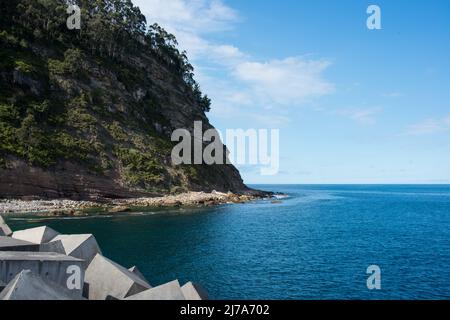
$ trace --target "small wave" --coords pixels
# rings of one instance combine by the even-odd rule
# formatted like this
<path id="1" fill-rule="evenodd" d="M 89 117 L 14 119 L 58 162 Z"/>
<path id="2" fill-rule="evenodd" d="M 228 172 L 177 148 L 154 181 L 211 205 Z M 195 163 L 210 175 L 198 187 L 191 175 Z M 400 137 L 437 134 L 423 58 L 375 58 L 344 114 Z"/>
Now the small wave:
<path id="1" fill-rule="evenodd" d="M 318 201 L 325 201 L 340 200 L 345 198 L 345 197 L 328 194 L 318 194 L 316 195 L 309 195 L 303 196 L 298 198 L 298 202 L 305 203 L 313 202 Z"/>
<path id="2" fill-rule="evenodd" d="M 25 217 L 18 218 L 20 217 L 13 217 L 8 220 L 20 221 L 35 222 L 40 222 L 52 220 L 78 220 L 94 218 L 97 216 L 85 216 L 83 217 L 39 217 L 35 218 Z M 111 216 L 101 216 L 104 217 L 113 217 Z"/>
<path id="3" fill-rule="evenodd" d="M 284 199 L 290 198 L 290 196 L 286 194 L 276 194 L 272 196 L 276 199 L 281 199 L 279 200 Z"/>

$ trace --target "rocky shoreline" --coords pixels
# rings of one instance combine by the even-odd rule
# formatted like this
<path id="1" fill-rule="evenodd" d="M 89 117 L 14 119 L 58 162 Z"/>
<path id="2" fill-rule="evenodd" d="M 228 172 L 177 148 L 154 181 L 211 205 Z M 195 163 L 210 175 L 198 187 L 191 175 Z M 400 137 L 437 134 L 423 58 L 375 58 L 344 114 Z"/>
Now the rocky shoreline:
<path id="1" fill-rule="evenodd" d="M 33 214 L 44 216 L 73 216 L 86 215 L 90 212 L 95 212 L 118 213 L 132 211 L 137 209 L 175 207 L 203 207 L 235 203 L 243 203 L 266 198 L 270 198 L 272 194 L 264 192 L 253 192 L 244 194 L 226 193 L 214 191 L 210 193 L 200 192 L 191 192 L 174 195 L 170 195 L 158 197 L 150 197 L 127 199 L 104 199 L 100 202 L 68 200 L 64 199 L 52 200 L 0 200 L 0 214 L 6 215 Z"/>

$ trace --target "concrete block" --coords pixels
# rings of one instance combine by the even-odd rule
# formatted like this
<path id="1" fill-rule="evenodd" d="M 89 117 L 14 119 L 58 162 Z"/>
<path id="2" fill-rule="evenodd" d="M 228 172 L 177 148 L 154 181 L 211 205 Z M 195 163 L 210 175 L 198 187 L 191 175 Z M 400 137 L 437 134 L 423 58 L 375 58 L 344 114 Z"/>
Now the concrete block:
<path id="1" fill-rule="evenodd" d="M 89 295 L 89 283 L 88 285 L 85 281 L 83 285 L 83 289 L 82 296 L 87 299 L 88 299 Z"/>
<path id="2" fill-rule="evenodd" d="M 58 235 L 50 242 L 61 241 L 65 251 L 65 254 L 73 257 L 81 259 L 85 261 L 84 268 L 87 268 L 91 261 L 97 254 L 101 254 L 100 248 L 95 238 L 92 234 L 81 234 L 77 235 Z"/>
<path id="3" fill-rule="evenodd" d="M 72 300 L 72 297 L 61 287 L 48 281 L 45 281 L 40 277 L 36 275 L 29 270 L 23 270 L 8 284 L 0 294 L 0 300 Z"/>
<path id="4" fill-rule="evenodd" d="M 207 291 L 200 285 L 196 283 L 190 282 L 189 282 L 182 286 L 181 289 L 186 300 L 207 300 L 209 299 Z"/>
<path id="5" fill-rule="evenodd" d="M 44 243 L 40 245 L 39 250 L 41 252 L 52 252 L 61 254 L 65 255 L 65 250 L 63 245 L 61 241 L 59 240 L 55 241 L 53 241 L 48 243 Z"/>
<path id="6" fill-rule="evenodd" d="M 128 270 L 133 273 L 137 276 L 142 280 L 144 281 L 150 286 L 149 282 L 146 279 L 140 271 L 136 266 L 134 266 L 128 269 Z"/>
<path id="7" fill-rule="evenodd" d="M 38 244 L 46 243 L 49 242 L 59 234 L 59 233 L 52 229 L 46 226 L 34 228 L 24 230 L 16 231 L 11 236 L 16 239 L 27 241 Z"/>
<path id="8" fill-rule="evenodd" d="M 185 300 L 184 296 L 179 283 L 178 280 L 176 280 L 166 284 L 146 290 L 137 294 L 130 296 L 124 300 Z"/>
<path id="9" fill-rule="evenodd" d="M 109 298 L 123 299 L 130 296 L 151 288 L 149 284 L 136 275 L 125 268 L 99 254 L 97 254 L 86 270 L 85 281 L 88 286 L 88 296 L 89 300 L 106 300 L 110 296 Z"/>
<path id="10" fill-rule="evenodd" d="M 10 237 L 0 236 L 0 251 L 35 251 L 35 252 L 39 251 L 39 245 L 26 241 L 15 239 Z"/>
<path id="11" fill-rule="evenodd" d="M 24 270 L 29 270 L 40 277 L 45 281 L 50 281 L 64 288 L 67 288 L 73 298 L 81 298 L 84 279 L 84 274 L 83 261 L 72 257 L 55 253 L 29 252 L 4 252 L 0 251 L 0 282 L 8 283 L 21 272 Z"/>
<path id="12" fill-rule="evenodd" d="M 10 236 L 12 233 L 11 229 L 9 227 L 4 220 L 0 214 L 0 236 Z"/>

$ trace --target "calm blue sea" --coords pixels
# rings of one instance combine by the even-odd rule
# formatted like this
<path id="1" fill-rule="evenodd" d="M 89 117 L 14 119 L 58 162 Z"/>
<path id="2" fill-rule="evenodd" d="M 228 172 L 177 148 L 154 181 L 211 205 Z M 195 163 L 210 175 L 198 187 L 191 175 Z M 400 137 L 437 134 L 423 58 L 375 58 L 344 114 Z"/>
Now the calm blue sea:
<path id="1" fill-rule="evenodd" d="M 257 188 L 286 193 L 290 196 L 279 204 L 273 204 L 267 200 L 248 204 L 228 205 L 205 209 L 156 211 L 142 215 L 122 215 L 111 217 L 94 217 L 79 219 L 53 219 L 36 222 L 8 219 L 13 229 L 23 228 L 46 224 L 64 233 L 93 233 L 99 241 L 105 255 L 125 266 L 137 265 L 153 286 L 178 278 L 182 283 L 190 280 L 205 284 L 213 299 L 450 299 L 450 186 L 399 185 L 395 186 L 341 185 L 264 185 Z M 369 291 L 366 284 L 367 277 L 366 270 L 369 265 L 378 265 L 381 269 L 381 290 Z"/>

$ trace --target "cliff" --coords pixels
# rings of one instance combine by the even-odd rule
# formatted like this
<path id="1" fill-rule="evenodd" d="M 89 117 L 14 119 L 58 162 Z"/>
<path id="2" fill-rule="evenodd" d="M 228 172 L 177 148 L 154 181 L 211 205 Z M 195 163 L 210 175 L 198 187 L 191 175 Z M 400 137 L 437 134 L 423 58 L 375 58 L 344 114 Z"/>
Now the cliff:
<path id="1" fill-rule="evenodd" d="M 194 121 L 202 121 L 205 129 L 212 128 L 205 114 L 210 108 L 210 99 L 201 93 L 200 88 L 193 78 L 193 70 L 184 53 L 178 52 L 176 39 L 156 24 L 149 28 L 139 9 L 133 6 L 129 0 L 74 1 L 82 10 L 81 30 L 69 30 L 66 26 L 66 0 L 13 0 L 1 1 L 0 46 L 0 198 L 62 198 L 81 199 L 124 198 L 191 191 L 216 191 L 244 193 L 249 191 L 233 165 L 172 165 L 170 155 L 174 144 L 170 139 L 171 133 L 178 128 L 193 130 Z"/>

